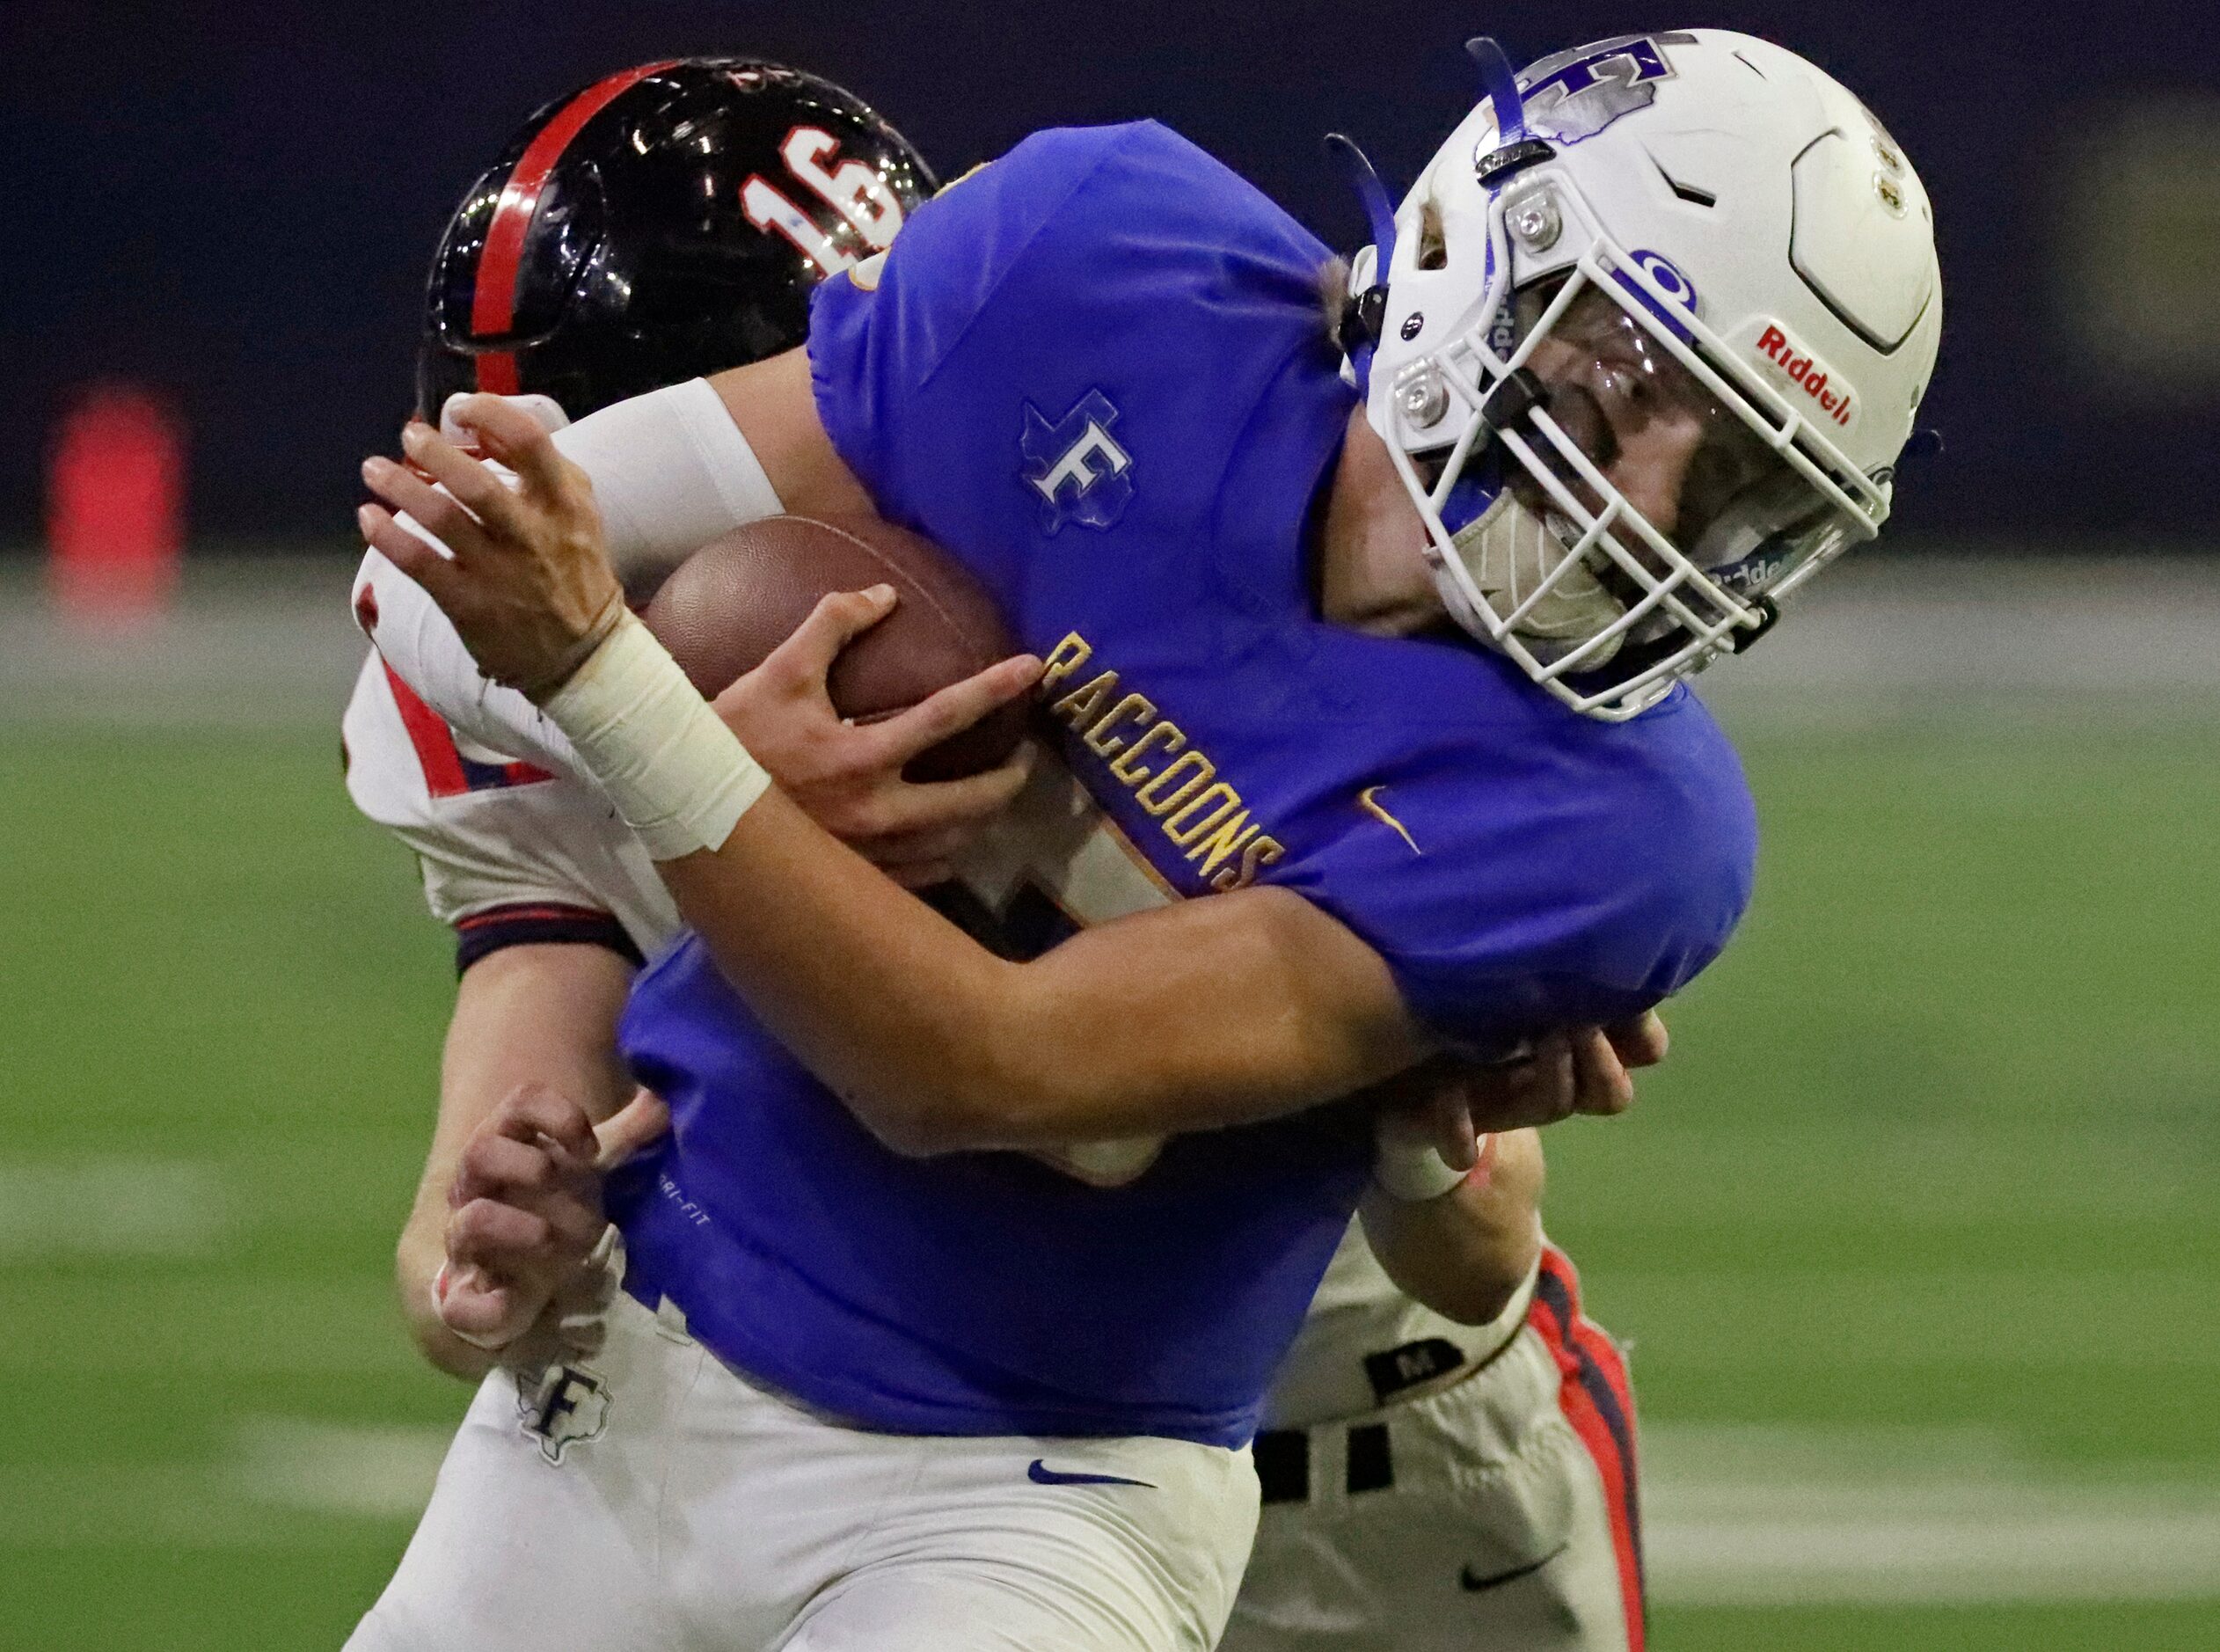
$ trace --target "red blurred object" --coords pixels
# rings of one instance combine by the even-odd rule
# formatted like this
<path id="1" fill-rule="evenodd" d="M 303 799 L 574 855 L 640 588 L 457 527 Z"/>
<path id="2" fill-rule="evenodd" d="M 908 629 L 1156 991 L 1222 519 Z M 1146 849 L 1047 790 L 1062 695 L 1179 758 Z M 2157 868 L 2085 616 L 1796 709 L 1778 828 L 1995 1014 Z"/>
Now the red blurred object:
<path id="1" fill-rule="evenodd" d="M 184 535 L 185 443 L 183 425 L 164 398 L 142 386 L 112 384 L 89 389 L 65 413 L 56 428 L 49 458 L 47 509 L 50 586 L 56 598 L 68 610 L 95 618 L 128 618 L 159 610 L 176 586 Z"/>

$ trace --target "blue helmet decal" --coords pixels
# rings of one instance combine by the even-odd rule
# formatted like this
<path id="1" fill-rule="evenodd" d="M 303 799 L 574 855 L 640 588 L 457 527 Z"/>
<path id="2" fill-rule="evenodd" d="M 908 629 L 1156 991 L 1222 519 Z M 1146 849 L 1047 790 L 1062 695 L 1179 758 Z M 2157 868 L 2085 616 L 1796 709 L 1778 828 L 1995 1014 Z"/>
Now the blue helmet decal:
<path id="1" fill-rule="evenodd" d="M 1669 259 L 1653 251 L 1635 248 L 1630 254 L 1631 259 L 1673 303 L 1662 305 L 1650 291 L 1623 272 L 1615 272 L 1619 285 L 1683 341 L 1693 340 L 1688 319 L 1698 312 L 1699 301 L 1692 283 Z"/>
<path id="2" fill-rule="evenodd" d="M 1520 78 L 1527 128 L 1536 135 L 1568 145 L 1594 136 L 1626 114 L 1652 105 L 1658 83 L 1674 75 L 1664 47 L 1695 44 L 1694 37 L 1684 31 L 1618 37 L 1547 56 L 1530 65 Z"/>

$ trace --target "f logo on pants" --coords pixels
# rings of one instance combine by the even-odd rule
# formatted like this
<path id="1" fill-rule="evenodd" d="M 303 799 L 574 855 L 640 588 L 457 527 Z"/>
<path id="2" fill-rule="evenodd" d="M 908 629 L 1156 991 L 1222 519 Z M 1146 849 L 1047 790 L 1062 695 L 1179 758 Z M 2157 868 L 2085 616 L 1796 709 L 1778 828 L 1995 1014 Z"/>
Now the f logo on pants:
<path id="1" fill-rule="evenodd" d="M 559 1466 L 565 1448 L 573 1443 L 595 1439 L 605 1430 L 610 1396 L 606 1382 L 597 1374 L 581 1366 L 556 1365 L 547 1368 L 530 1386 L 521 1378 L 518 1385 L 518 1410 L 523 1429 L 537 1438 L 541 1453 L 548 1463 Z"/>

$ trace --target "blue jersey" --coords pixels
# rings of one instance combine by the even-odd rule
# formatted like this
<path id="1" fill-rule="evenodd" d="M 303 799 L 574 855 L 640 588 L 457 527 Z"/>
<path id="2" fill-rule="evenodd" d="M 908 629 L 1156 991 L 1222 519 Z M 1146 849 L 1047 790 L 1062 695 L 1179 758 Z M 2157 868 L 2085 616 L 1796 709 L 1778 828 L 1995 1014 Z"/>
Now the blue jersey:
<path id="1" fill-rule="evenodd" d="M 954 552 L 991 590 L 1024 645 L 1047 659 L 1041 711 L 1102 830 L 1166 899 L 1278 883 L 1322 906 L 1379 951 L 1413 1011 L 1453 1044 L 1493 1052 L 1537 1029 L 1625 1018 L 1673 993 L 1719 952 L 1748 899 L 1755 844 L 1750 805 L 1732 750 L 1686 691 L 1625 725 L 1580 719 L 1476 645 L 1368 637 L 1320 620 L 1312 596 L 1311 528 L 1352 414 L 1318 291 L 1326 249 L 1252 188 L 1169 131 L 1150 124 L 1041 134 L 921 208 L 885 257 L 818 289 L 809 347 L 822 422 L 882 511 Z M 674 1297 L 711 1349 L 759 1378 L 865 1428 L 957 1434 L 1160 1434 L 1230 1445 L 1242 1441 L 1369 1173 L 1369 1129 L 1347 1105 L 1254 1128 L 1179 1137 L 1116 1186 L 1096 1186 L 1015 1153 L 905 1160 L 883 1149 L 756 1024 L 693 941 L 643 977 L 622 1034 L 638 1074 L 674 1104 L 674 1136 L 622 1202 L 635 1290 Z M 1005 926 L 1034 913 L 1053 939 L 1059 902 L 1018 880 L 986 894 Z"/>

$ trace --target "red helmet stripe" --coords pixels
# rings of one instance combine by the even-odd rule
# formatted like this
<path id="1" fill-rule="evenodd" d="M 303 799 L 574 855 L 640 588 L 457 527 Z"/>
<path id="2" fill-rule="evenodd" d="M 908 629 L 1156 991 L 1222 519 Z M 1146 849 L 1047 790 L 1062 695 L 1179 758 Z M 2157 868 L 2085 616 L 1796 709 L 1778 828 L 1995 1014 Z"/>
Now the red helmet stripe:
<path id="1" fill-rule="evenodd" d="M 521 379 L 515 351 L 480 351 L 473 359 L 476 385 L 479 391 L 502 395 L 515 395 L 521 391 Z"/>
<path id="2" fill-rule="evenodd" d="M 558 113 L 529 143 L 504 186 L 489 225 L 474 284 L 471 325 L 472 334 L 482 337 L 508 333 L 513 326 L 524 245 L 543 191 L 564 150 L 587 123 L 615 99 L 644 78 L 673 66 L 676 60 L 665 60 L 620 71 L 582 91 Z M 479 358 L 479 388 L 500 393 L 515 393 L 517 387 L 516 364 L 512 352 L 493 352 Z"/>

